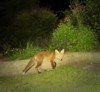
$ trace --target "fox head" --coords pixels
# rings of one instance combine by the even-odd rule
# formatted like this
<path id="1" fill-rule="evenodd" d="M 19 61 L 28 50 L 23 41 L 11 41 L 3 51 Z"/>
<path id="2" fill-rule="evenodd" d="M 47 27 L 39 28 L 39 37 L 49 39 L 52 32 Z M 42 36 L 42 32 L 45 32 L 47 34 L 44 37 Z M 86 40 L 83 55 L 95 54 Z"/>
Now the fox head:
<path id="1" fill-rule="evenodd" d="M 54 60 L 56 63 L 60 63 L 58 62 L 62 61 L 64 53 L 64 49 L 60 50 L 62 51 L 55 50 L 55 60 Z"/>

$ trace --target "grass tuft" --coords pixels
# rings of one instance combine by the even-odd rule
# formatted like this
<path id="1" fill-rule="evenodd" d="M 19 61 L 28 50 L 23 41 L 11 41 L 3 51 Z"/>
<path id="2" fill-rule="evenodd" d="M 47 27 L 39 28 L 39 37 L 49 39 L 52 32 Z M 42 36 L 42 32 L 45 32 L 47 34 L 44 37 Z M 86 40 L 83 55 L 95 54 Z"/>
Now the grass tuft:
<path id="1" fill-rule="evenodd" d="M 15 59 L 26 59 L 31 57 L 35 55 L 37 52 L 42 51 L 42 49 L 38 47 L 33 47 L 33 46 L 29 41 L 24 49 L 21 49 L 13 50 L 10 55 L 10 58 L 14 60 Z"/>

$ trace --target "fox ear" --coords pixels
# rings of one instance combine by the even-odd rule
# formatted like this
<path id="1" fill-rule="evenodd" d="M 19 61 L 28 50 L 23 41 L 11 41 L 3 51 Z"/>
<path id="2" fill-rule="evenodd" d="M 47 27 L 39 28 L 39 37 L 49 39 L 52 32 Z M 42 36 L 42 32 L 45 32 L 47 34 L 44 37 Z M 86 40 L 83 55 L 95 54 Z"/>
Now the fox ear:
<path id="1" fill-rule="evenodd" d="M 57 54 L 60 52 L 56 49 L 55 52 Z"/>
<path id="2" fill-rule="evenodd" d="M 62 49 L 61 52 L 61 54 L 64 54 L 64 49 Z"/>

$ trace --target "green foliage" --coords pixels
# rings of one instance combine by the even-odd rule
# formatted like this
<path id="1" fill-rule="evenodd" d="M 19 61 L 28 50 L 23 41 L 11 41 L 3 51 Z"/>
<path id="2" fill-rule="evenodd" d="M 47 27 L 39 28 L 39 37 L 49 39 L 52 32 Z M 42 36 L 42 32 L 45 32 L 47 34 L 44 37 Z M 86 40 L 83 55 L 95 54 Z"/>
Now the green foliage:
<path id="1" fill-rule="evenodd" d="M 100 0 L 94 0 L 96 1 L 92 0 L 88 0 L 87 4 L 85 8 L 85 15 L 83 17 L 85 20 L 85 24 L 91 26 L 89 27 L 93 28 L 96 33 L 97 33 L 99 41 L 100 43 Z"/>
<path id="2" fill-rule="evenodd" d="M 37 9 L 22 11 L 17 13 L 16 16 L 15 15 L 13 19 L 12 17 L 12 22 L 7 25 L 8 26 L 4 26 L 0 29 L 2 29 L 0 36 L 0 49 L 1 47 L 4 51 L 4 44 L 9 44 L 11 48 L 17 48 L 24 47 L 26 43 L 26 42 L 30 41 L 32 42 L 34 46 L 45 46 L 43 45 L 47 46 L 48 42 L 49 42 L 50 36 L 55 24 L 57 17 L 50 11 L 45 9 L 35 8 Z"/>
<path id="3" fill-rule="evenodd" d="M 45 36 L 49 36 L 52 31 L 52 30 L 54 27 L 54 25 L 56 21 L 56 16 L 50 11 L 45 9 L 41 9 L 37 8 L 39 9 L 34 9 L 31 11 L 25 11 L 18 14 L 16 16 L 15 21 L 14 19 L 13 23 L 12 27 L 13 25 L 13 30 L 15 30 L 19 36 L 20 39 L 22 36 L 23 34 L 24 38 L 28 37 L 29 39 L 42 37 L 42 38 L 44 37 L 45 39 Z M 21 33 L 22 35 L 20 35 Z"/>
<path id="4" fill-rule="evenodd" d="M 100 30 L 100 10 L 99 12 L 100 8 L 100 0 L 94 0 L 96 1 L 92 0 L 87 0 L 87 4 L 85 8 L 84 13 L 85 13 L 83 17 L 85 20 L 84 22 L 89 25 L 94 29 L 96 30 Z M 95 2 L 96 2 L 96 3 L 95 4 Z"/>
<path id="5" fill-rule="evenodd" d="M 86 0 L 85 2 L 81 2 L 78 0 L 74 0 L 72 5 L 71 6 L 72 15 L 75 17 L 79 25 L 82 24 L 86 25 L 87 27 L 87 25 L 91 27 L 96 34 L 97 34 L 99 41 L 100 43 L 100 0 Z M 83 4 L 81 3 L 85 3 L 85 5 Z"/>
<path id="6" fill-rule="evenodd" d="M 33 47 L 33 46 L 29 41 L 24 49 L 14 49 L 8 52 L 10 58 L 13 59 L 26 59 L 31 57 L 34 56 L 37 52 L 42 51 L 42 49 L 38 47 Z"/>
<path id="7" fill-rule="evenodd" d="M 63 48 L 67 50 L 68 51 L 89 51 L 94 50 L 98 43 L 98 42 L 96 38 L 95 33 L 88 27 L 84 27 L 86 26 L 81 25 L 78 27 L 74 27 L 70 22 L 66 23 L 68 24 L 60 23 L 58 27 L 53 33 L 51 44 L 50 49 L 57 49 L 55 48 L 59 49 L 63 49 Z"/>

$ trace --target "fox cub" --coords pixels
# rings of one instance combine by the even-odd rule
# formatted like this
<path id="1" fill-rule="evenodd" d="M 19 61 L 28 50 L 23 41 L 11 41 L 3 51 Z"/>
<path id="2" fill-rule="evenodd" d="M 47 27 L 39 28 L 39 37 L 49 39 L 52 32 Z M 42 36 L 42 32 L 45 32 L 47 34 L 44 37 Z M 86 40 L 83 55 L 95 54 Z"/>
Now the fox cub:
<path id="1" fill-rule="evenodd" d="M 55 50 L 54 52 L 47 51 L 43 51 L 38 53 L 33 57 L 31 59 L 28 63 L 23 71 L 25 74 L 34 64 L 35 66 L 35 68 L 38 73 L 40 73 L 40 70 L 39 70 L 43 63 L 47 64 L 45 63 L 49 62 L 50 62 L 50 63 L 52 67 L 52 69 L 55 69 L 56 65 L 56 63 L 62 61 L 62 60 L 64 53 L 64 49 L 60 50 L 62 51 Z"/>

